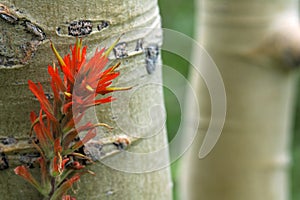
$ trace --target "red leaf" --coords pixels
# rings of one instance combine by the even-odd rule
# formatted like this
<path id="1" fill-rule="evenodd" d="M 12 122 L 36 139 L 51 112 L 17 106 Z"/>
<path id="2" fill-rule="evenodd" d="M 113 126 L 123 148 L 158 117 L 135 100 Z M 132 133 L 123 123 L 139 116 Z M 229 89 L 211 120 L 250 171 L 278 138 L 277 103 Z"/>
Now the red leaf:
<path id="1" fill-rule="evenodd" d="M 80 179 L 80 174 L 78 173 L 76 173 L 73 177 L 68 180 L 67 180 L 63 183 L 62 184 L 54 193 L 52 197 L 52 199 L 56 199 L 63 198 L 63 197 L 72 186 L 72 185 Z"/>
<path id="2" fill-rule="evenodd" d="M 58 72 L 57 68 L 54 69 L 52 66 L 48 66 L 48 72 L 52 79 L 52 82 L 55 83 L 61 92 L 65 92 L 66 90 L 66 89 L 65 85 L 64 85 L 62 80 Z"/>
<path id="3" fill-rule="evenodd" d="M 23 178 L 35 187 L 37 190 L 42 191 L 42 190 L 39 184 L 33 177 L 30 172 L 29 172 L 25 166 L 19 166 L 14 169 L 15 174 L 16 174 L 22 177 Z"/>
<path id="4" fill-rule="evenodd" d="M 96 132 L 95 131 L 97 130 L 93 129 L 89 131 L 88 132 L 83 139 L 75 143 L 72 147 L 73 150 L 76 150 L 81 147 L 90 140 L 96 136 Z"/>
<path id="5" fill-rule="evenodd" d="M 72 197 L 69 195 L 64 195 L 62 198 L 62 200 L 76 200 L 76 198 Z"/>
<path id="6" fill-rule="evenodd" d="M 42 86 L 39 82 L 37 85 L 30 80 L 28 81 L 29 87 L 29 88 L 36 97 L 40 103 L 41 106 L 44 111 L 48 117 L 54 121 L 56 121 L 56 119 L 53 114 L 53 109 L 50 103 L 46 97 L 43 90 Z"/>
<path id="7" fill-rule="evenodd" d="M 47 139 L 42 129 L 42 127 L 40 123 L 40 121 L 39 121 L 33 125 L 33 129 L 39 142 L 41 147 L 43 151 L 48 151 L 49 149 L 48 142 L 47 144 Z M 30 114 L 31 122 L 33 123 L 38 118 L 34 112 L 31 112 Z"/>

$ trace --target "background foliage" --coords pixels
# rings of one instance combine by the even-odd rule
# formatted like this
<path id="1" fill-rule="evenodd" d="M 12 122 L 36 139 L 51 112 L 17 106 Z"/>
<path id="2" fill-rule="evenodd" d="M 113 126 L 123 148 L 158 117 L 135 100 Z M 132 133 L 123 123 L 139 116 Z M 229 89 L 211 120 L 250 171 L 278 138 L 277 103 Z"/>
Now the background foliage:
<path id="1" fill-rule="evenodd" d="M 159 3 L 161 11 L 163 28 L 166 28 L 178 31 L 187 35 L 194 38 L 195 24 L 194 26 L 195 20 L 194 0 L 159 0 Z M 293 159 L 291 167 L 291 181 L 292 183 L 291 188 L 292 196 L 292 200 L 300 200 L 300 93 L 299 93 L 297 101 L 297 105 L 295 111 L 293 134 L 294 136 L 292 142 L 292 157 Z M 170 141 L 176 133 L 178 129 L 181 119 L 180 106 L 173 93 L 165 87 L 165 99 L 167 114 L 167 124 L 169 137 Z M 164 65 L 172 67 L 186 77 L 188 73 L 189 62 L 177 56 L 167 52 L 162 52 L 163 59 Z M 174 195 L 175 199 L 178 199 L 176 195 L 176 176 L 178 168 L 178 163 L 174 163 L 172 166 L 172 172 L 174 184 Z M 168 74 L 164 74 L 164 80 L 169 80 Z M 298 87 L 300 89 L 300 82 Z"/>

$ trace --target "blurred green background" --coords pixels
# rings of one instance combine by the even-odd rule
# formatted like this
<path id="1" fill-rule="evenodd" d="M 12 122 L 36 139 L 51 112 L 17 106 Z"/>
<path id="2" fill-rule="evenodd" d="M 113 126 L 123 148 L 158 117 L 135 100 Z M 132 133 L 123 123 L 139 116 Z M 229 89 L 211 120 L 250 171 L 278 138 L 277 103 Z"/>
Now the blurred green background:
<path id="1" fill-rule="evenodd" d="M 194 0 L 158 0 L 161 12 L 162 20 L 162 27 L 178 31 L 185 34 L 190 37 L 194 38 L 195 25 L 194 27 L 195 19 Z M 294 136 L 292 140 L 292 156 L 293 160 L 291 168 L 291 186 L 292 200 L 300 200 L 300 93 L 298 96 L 297 105 L 295 109 L 294 127 L 293 134 Z M 174 94 L 169 90 L 165 87 L 165 101 L 167 113 L 167 124 L 169 140 L 173 138 L 177 131 L 181 120 L 180 106 Z M 189 66 L 189 62 L 177 56 L 167 52 L 162 51 L 162 54 L 164 65 L 170 66 L 183 75 L 187 77 Z M 172 163 L 172 173 L 174 185 L 174 199 L 179 200 L 177 196 L 176 189 L 177 189 L 176 176 L 179 172 L 178 166 L 178 162 Z M 164 74 L 164 80 L 169 79 L 168 74 Z M 300 82 L 298 87 L 300 89 Z M 191 50 L 189 53 L 191 54 Z"/>
<path id="2" fill-rule="evenodd" d="M 170 4 L 170 0 L 158 0 L 161 12 L 162 20 L 162 27 L 174 30 L 185 34 L 188 36 L 193 38 L 194 32 L 194 0 L 173 0 Z M 167 125 L 169 142 L 175 136 L 179 127 L 181 121 L 181 117 L 180 106 L 175 95 L 168 88 L 164 88 L 165 102 L 167 114 Z M 163 64 L 171 67 L 186 77 L 188 76 L 189 62 L 185 60 L 180 57 L 166 51 L 162 51 Z M 173 194 L 174 200 L 179 200 L 177 193 L 177 176 L 179 172 L 179 161 L 175 161 L 171 166 L 173 182 Z M 169 77 L 167 73 L 165 73 L 163 67 L 163 76 L 164 82 L 169 82 L 168 79 L 172 79 L 172 77 Z M 190 52 L 186 52 L 191 55 L 192 49 L 190 47 Z M 183 91 L 181 95 L 184 95 L 184 91 Z"/>
<path id="3" fill-rule="evenodd" d="M 292 194 L 293 200 L 299 200 L 300 198 L 300 94 L 298 89 L 298 94 L 297 105 L 295 115 L 293 137 L 294 135 L 292 142 L 293 143 L 292 150 L 292 154 L 293 158 L 291 174 L 292 186 Z M 300 81 L 298 84 L 298 88 L 300 88 Z"/>

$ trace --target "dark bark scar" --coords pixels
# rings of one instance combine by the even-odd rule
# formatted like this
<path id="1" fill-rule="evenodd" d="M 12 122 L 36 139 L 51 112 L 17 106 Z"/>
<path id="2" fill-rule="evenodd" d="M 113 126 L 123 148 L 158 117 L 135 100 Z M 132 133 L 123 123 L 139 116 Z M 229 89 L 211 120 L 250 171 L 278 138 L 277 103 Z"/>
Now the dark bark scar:
<path id="1" fill-rule="evenodd" d="M 17 14 L 14 9 L 0 3 L 0 68 L 8 69 L 26 65 L 34 56 L 37 50 L 39 45 L 46 39 L 46 34 L 40 26 L 24 17 Z"/>

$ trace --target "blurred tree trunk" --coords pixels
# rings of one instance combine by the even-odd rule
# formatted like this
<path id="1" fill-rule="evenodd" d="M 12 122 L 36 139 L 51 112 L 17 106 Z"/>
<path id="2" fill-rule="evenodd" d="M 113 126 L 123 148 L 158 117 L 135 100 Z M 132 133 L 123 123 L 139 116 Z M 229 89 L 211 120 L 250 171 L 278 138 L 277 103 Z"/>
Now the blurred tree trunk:
<path id="1" fill-rule="evenodd" d="M 219 140 L 211 152 L 204 159 L 199 159 L 198 155 L 211 115 L 210 98 L 205 85 L 196 71 L 191 71 L 191 78 L 198 96 L 201 115 L 200 128 L 198 137 L 183 161 L 182 168 L 181 199 L 190 200 L 289 200 L 289 179 L 291 127 L 291 120 L 294 103 L 295 85 L 297 74 L 293 68 L 298 67 L 300 58 L 300 36 L 298 20 L 297 2 L 293 0 L 283 0 L 265 1 L 255 0 L 251 1 L 241 0 L 226 1 L 204 0 L 198 4 L 198 39 L 211 56 L 220 70 L 225 86 L 227 98 L 227 115 L 223 131 Z M 196 51 L 193 56 L 196 62 L 203 64 L 197 55 Z"/>
<path id="2" fill-rule="evenodd" d="M 0 137 L 3 146 L 8 136 L 12 136 L 18 141 L 12 140 L 13 145 L 27 140 L 29 128 L 29 111 L 38 109 L 38 103 L 28 89 L 27 80 L 30 79 L 36 82 L 42 82 L 48 92 L 47 83 L 48 79 L 47 66 L 56 59 L 50 49 L 48 37 L 53 41 L 61 55 L 69 53 L 69 45 L 74 43 L 75 39 L 70 35 L 87 34 L 82 43 L 88 46 L 88 53 L 92 54 L 104 39 L 107 45 L 111 45 L 116 38 L 124 33 L 121 42 L 126 42 L 110 57 L 113 61 L 117 57 L 121 58 L 121 76 L 114 84 L 118 86 L 135 86 L 133 90 L 118 94 L 117 104 L 100 106 L 97 111 L 99 121 L 106 123 L 115 129 L 110 132 L 104 129 L 100 132 L 100 136 L 107 137 L 129 134 L 139 136 L 148 137 L 130 148 L 130 152 L 146 153 L 154 151 L 167 143 L 165 129 L 161 129 L 159 121 L 164 121 L 164 116 L 159 113 L 151 113 L 153 118 L 148 117 L 149 111 L 154 105 L 163 105 L 162 88 L 156 83 L 161 83 L 160 55 L 158 59 L 156 69 L 152 74 L 148 74 L 145 65 L 146 55 L 142 49 L 142 40 L 144 51 L 149 44 L 161 45 L 160 19 L 157 1 L 149 0 L 133 0 L 125 1 L 113 0 L 109 1 L 99 0 L 86 1 L 62 0 L 49 1 L 43 0 L 26 1 L 20 0 L 3 0 L 0 9 L 0 37 L 0 95 Z M 134 174 L 112 169 L 99 162 L 91 166 L 96 176 L 85 175 L 79 185 L 78 199 L 128 199 L 132 200 L 149 199 L 171 199 L 171 191 L 170 172 L 168 168 L 147 173 Z M 10 168 L 0 171 L 0 187 L 1 199 L 5 200 L 14 199 L 40 199 L 38 193 L 22 179 L 13 173 L 14 163 L 19 161 L 22 157 L 18 151 L 16 155 L 10 154 L 2 154 L 1 163 L 1 168 Z M 135 159 L 121 155 L 110 157 L 126 163 L 133 168 L 142 169 L 157 165 L 161 162 L 168 162 L 168 156 L 166 152 L 155 159 Z M 128 111 L 128 121 L 121 121 L 120 113 Z M 145 127 L 152 118 L 152 127 L 140 129 L 138 125 Z M 154 130 L 160 130 L 159 134 L 152 135 Z M 81 29 L 77 26 L 86 26 Z M 145 30 L 141 28 L 151 27 Z"/>

